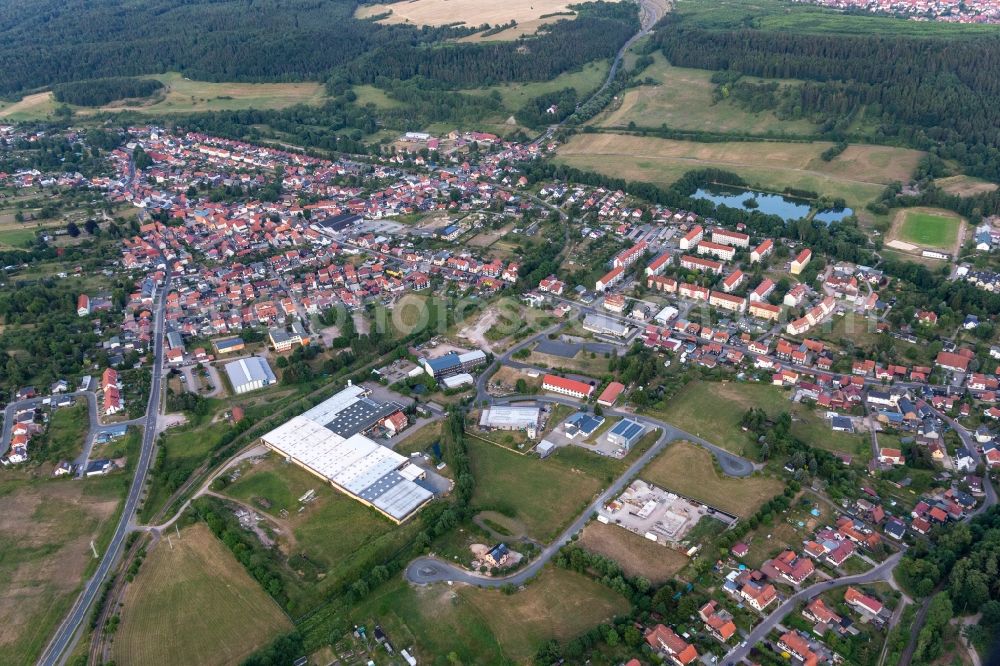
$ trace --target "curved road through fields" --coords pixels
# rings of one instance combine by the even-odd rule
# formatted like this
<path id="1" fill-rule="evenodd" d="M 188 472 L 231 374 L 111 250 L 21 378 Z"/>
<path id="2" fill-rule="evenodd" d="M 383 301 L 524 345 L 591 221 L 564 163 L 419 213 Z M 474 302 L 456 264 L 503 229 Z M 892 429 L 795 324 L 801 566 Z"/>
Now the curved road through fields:
<path id="1" fill-rule="evenodd" d="M 605 407 L 604 414 L 630 418 L 652 428 L 661 429 L 661 435 L 655 443 L 635 461 L 574 520 L 557 539 L 545 547 L 536 559 L 522 569 L 508 576 L 494 577 L 472 572 L 446 561 L 428 556 L 417 558 L 408 565 L 404 575 L 409 582 L 421 585 L 426 585 L 437 582 L 460 582 L 483 587 L 498 587 L 506 584 L 521 585 L 530 579 L 566 544 L 585 526 L 595 512 L 619 494 L 635 476 L 672 441 L 687 440 L 702 446 L 714 454 L 725 474 L 736 477 L 747 477 L 756 470 L 753 463 L 660 420 Z M 508 404 L 514 402 L 532 400 L 538 402 L 558 403 L 576 407 L 581 406 L 581 402 L 559 396 L 511 396 L 493 400 L 493 404 Z M 485 377 L 489 373 L 484 371 L 478 389 L 485 395 Z M 509 355 L 516 347 L 494 361 L 497 365 L 503 357 L 510 365 Z M 523 364 L 516 364 L 521 367 L 531 367 Z"/>
<path id="2" fill-rule="evenodd" d="M 558 538 L 543 549 L 537 558 L 524 568 L 508 576 L 492 577 L 472 572 L 448 562 L 432 557 L 420 557 L 411 562 L 405 572 L 406 580 L 416 584 L 425 585 L 437 582 L 460 582 L 483 587 L 498 587 L 506 584 L 521 585 L 533 577 L 591 518 L 592 514 L 614 497 L 671 441 L 687 438 L 687 434 L 664 424 L 665 428 L 656 443 L 644 453 L 620 476 L 588 506 Z"/>
<path id="3" fill-rule="evenodd" d="M 153 338 L 154 342 L 154 354 L 149 401 L 143 423 L 144 427 L 142 443 L 134 475 L 119 522 L 94 574 L 85 584 L 84 588 L 37 662 L 42 666 L 54 666 L 61 663 L 64 654 L 69 652 L 92 604 L 99 595 L 105 580 L 120 556 L 126 536 L 131 530 L 138 503 L 144 489 L 145 481 L 155 447 L 156 425 L 159 409 L 163 361 L 163 332 L 166 295 L 170 287 L 171 273 L 168 268 L 165 280 L 159 291 Z"/>

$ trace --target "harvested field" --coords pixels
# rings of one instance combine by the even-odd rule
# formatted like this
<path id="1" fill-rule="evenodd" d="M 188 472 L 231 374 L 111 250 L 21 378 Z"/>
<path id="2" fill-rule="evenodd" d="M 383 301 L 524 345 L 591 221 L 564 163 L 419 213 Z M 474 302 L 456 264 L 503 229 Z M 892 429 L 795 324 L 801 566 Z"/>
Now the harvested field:
<path id="1" fill-rule="evenodd" d="M 730 133 L 807 135 L 815 132 L 815 125 L 805 120 L 786 121 L 778 119 L 772 111 L 754 113 L 743 110 L 729 99 L 713 103 L 713 92 L 717 85 L 711 82 L 712 71 L 677 67 L 669 64 L 660 52 L 655 52 L 654 61 L 642 74 L 643 79 L 648 77 L 660 83 L 656 85 L 641 86 L 624 91 L 619 104 L 613 103 L 609 111 L 596 117 L 591 124 L 606 127 L 626 127 L 631 121 L 640 127 L 658 127 L 665 123 L 671 129 Z"/>
<path id="2" fill-rule="evenodd" d="M 512 0 L 500 3 L 487 0 L 408 0 L 410 1 L 385 4 L 362 5 L 355 15 L 359 18 L 364 18 L 390 14 L 380 22 L 441 26 L 455 23 L 476 27 L 486 24 L 493 26 L 503 25 L 513 20 L 519 25 L 514 30 L 504 31 L 511 33 L 507 38 L 514 39 L 525 32 L 530 21 L 531 28 L 536 29 L 544 22 L 553 22 L 568 16 L 546 16 L 552 14 L 574 14 L 570 8 L 571 2 L 564 0 Z M 497 39 L 498 35 L 492 35 L 491 39 Z"/>
<path id="3" fill-rule="evenodd" d="M 558 161 L 580 168 L 636 181 L 643 181 L 669 186 L 688 171 L 709 167 L 732 171 L 744 177 L 750 184 L 777 191 L 793 187 L 843 199 L 856 210 L 879 195 L 889 182 L 909 180 L 923 153 L 914 150 L 870 145 L 853 145 L 829 162 L 823 161 L 819 155 L 833 144 L 826 142 L 805 143 L 773 141 L 704 143 L 607 133 L 577 134 L 558 150 Z"/>
<path id="4" fill-rule="evenodd" d="M 247 656 L 279 634 L 291 629 L 291 623 L 277 605 L 203 524 L 197 524 L 182 531 L 180 540 L 173 538 L 172 546 L 163 540 L 150 551 L 135 580 L 127 589 L 121 623 L 112 647 L 113 661 L 124 666 L 135 664 L 238 664 Z"/>
<path id="5" fill-rule="evenodd" d="M 0 614 L 0 661 L 4 664 L 33 664 L 74 600 L 86 573 L 96 565 L 89 545 L 92 538 L 100 543 L 99 534 L 114 518 L 121 496 L 120 479 L 112 476 L 80 482 L 67 480 L 24 481 L 5 478 L 0 487 L 4 510 L 0 518 Z"/>
<path id="6" fill-rule="evenodd" d="M 935 184 L 949 194 L 953 194 L 965 197 L 994 191 L 998 188 L 997 184 L 974 177 L 962 175 L 936 179 Z"/>
<path id="7" fill-rule="evenodd" d="M 299 104 L 319 104 L 325 96 L 323 85 L 319 83 L 249 83 L 193 81 L 175 72 L 152 76 L 165 84 L 165 88 L 148 100 L 144 100 L 131 106 L 124 106 L 120 101 L 100 108 L 72 107 L 77 114 L 84 115 L 109 111 L 131 111 L 143 113 L 183 113 L 245 109 L 279 109 Z M 49 116 L 58 105 L 49 91 L 23 97 L 21 101 L 0 109 L 0 118 L 15 120 L 36 120 Z"/>
<path id="8" fill-rule="evenodd" d="M 671 578 L 689 562 L 686 556 L 675 550 L 648 540 L 621 527 L 594 521 L 586 527 L 578 544 L 587 550 L 617 561 L 628 575 L 641 576 L 655 583 L 661 583 Z"/>
<path id="9" fill-rule="evenodd" d="M 741 517 L 752 515 L 763 503 L 781 492 L 784 486 L 779 480 L 758 476 L 742 479 L 721 476 L 715 469 L 711 453 L 689 442 L 676 442 L 648 465 L 642 472 L 642 478 L 663 488 L 692 498 Z"/>

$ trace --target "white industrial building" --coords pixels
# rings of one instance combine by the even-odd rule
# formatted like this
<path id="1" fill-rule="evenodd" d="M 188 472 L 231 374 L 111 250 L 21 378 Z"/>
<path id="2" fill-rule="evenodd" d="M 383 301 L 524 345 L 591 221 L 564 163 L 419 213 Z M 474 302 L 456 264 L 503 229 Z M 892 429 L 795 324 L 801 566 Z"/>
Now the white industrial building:
<path id="1" fill-rule="evenodd" d="M 662 326 L 666 326 L 670 322 L 679 316 L 679 312 L 677 308 L 668 305 L 661 310 L 653 319 Z"/>
<path id="2" fill-rule="evenodd" d="M 454 389 L 466 385 L 471 385 L 476 381 L 471 374 L 465 373 L 461 373 L 459 374 L 443 378 L 442 381 L 446 389 Z"/>
<path id="3" fill-rule="evenodd" d="M 628 333 L 630 329 L 627 325 L 615 319 L 599 314 L 589 314 L 584 317 L 583 326 L 584 329 L 602 335 L 613 335 L 619 337 L 625 337 Z"/>
<path id="4" fill-rule="evenodd" d="M 265 359 L 260 357 L 251 357 L 231 362 L 225 365 L 225 370 L 235 393 L 240 394 L 263 388 L 277 382 L 276 377 Z"/>
<path id="5" fill-rule="evenodd" d="M 397 523 L 402 523 L 433 498 L 433 492 L 418 483 L 425 473 L 402 455 L 373 441 L 359 432 L 345 437 L 331 429 L 342 415 L 346 414 L 368 399 L 366 388 L 351 385 L 331 398 L 264 435 L 261 440 L 275 452 L 330 483 L 338 490 L 375 509 Z"/>
<path id="6" fill-rule="evenodd" d="M 525 430 L 533 437 L 539 423 L 541 412 L 538 407 L 518 406 L 495 406 L 483 410 L 479 422 L 480 428 L 507 430 Z"/>

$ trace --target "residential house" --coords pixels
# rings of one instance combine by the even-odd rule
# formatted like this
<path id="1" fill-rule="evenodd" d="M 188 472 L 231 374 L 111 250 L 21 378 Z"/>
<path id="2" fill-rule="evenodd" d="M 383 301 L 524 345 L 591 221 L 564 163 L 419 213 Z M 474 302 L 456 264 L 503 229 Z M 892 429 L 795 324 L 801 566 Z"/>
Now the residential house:
<path id="1" fill-rule="evenodd" d="M 647 632 L 645 636 L 646 642 L 655 650 L 664 654 L 670 661 L 678 666 L 686 666 L 699 658 L 695 648 L 674 632 L 674 630 L 663 625 L 659 624 Z"/>

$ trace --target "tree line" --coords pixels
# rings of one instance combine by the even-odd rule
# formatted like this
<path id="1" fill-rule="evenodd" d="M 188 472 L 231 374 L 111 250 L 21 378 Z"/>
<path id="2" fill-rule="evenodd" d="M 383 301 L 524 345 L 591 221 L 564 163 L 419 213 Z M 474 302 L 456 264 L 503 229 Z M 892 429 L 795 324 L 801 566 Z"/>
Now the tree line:
<path id="1" fill-rule="evenodd" d="M 55 85 L 52 89 L 53 95 L 56 101 L 80 106 L 102 106 L 118 100 L 149 97 L 156 92 L 164 88 L 163 83 L 155 79 L 146 79 L 126 77 L 111 77 L 107 78 L 69 82 Z"/>
<path id="2" fill-rule="evenodd" d="M 931 603 L 927 621 L 919 633 L 915 659 L 929 663 L 940 657 L 942 650 L 942 635 L 951 618 L 957 615 L 982 613 L 980 622 L 966 629 L 968 637 L 984 652 L 996 639 L 996 632 L 1000 630 L 1000 581 L 996 574 L 1000 565 L 1000 508 L 994 506 L 967 523 L 961 523 L 936 530 L 927 541 L 920 542 L 909 550 L 896 568 L 895 578 L 909 594 L 925 597 L 937 592 Z"/>

